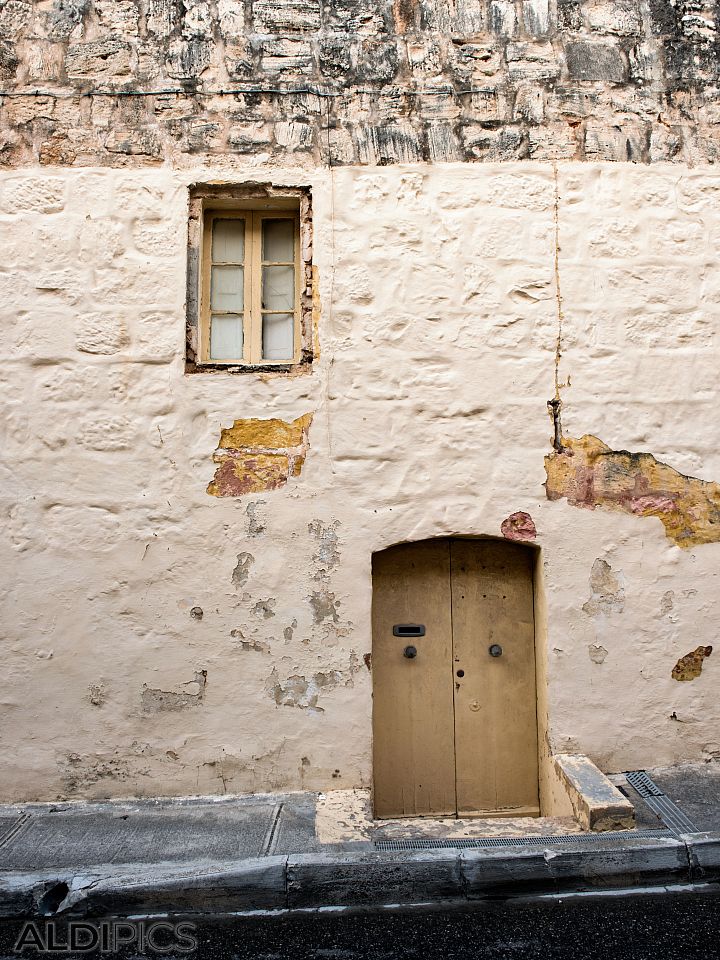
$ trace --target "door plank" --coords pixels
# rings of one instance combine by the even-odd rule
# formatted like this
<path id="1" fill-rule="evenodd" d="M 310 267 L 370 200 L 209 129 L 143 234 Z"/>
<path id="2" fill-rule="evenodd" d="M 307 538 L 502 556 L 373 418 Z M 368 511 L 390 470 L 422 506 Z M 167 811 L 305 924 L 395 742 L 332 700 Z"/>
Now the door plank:
<path id="1" fill-rule="evenodd" d="M 451 574 L 457 802 L 459 814 L 498 812 L 522 807 L 539 814 L 532 555 L 528 549 L 503 541 L 459 539 L 451 541 Z M 488 653 L 491 644 L 499 644 L 504 651 L 499 658 Z M 457 677 L 457 670 L 465 671 L 463 677 Z"/>
<path id="2" fill-rule="evenodd" d="M 448 539 L 396 546 L 373 556 L 372 632 L 374 799 L 375 816 L 380 818 L 431 815 L 454 815 L 456 811 L 455 792 L 450 574 L 450 551 Z M 417 623 L 426 625 L 426 636 L 414 639 L 393 636 L 393 624 Z M 402 654 L 408 644 L 417 647 L 417 658 L 409 659 Z"/>

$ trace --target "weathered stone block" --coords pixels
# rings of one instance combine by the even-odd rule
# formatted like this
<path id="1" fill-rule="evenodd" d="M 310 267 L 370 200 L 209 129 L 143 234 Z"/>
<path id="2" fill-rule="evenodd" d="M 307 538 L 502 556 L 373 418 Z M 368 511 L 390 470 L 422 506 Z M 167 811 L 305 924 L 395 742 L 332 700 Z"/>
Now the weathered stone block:
<path id="1" fill-rule="evenodd" d="M 170 45 L 165 62 L 165 68 L 169 76 L 181 80 L 190 80 L 199 76 L 208 68 L 211 58 L 211 45 L 205 40 L 177 40 Z"/>
<path id="2" fill-rule="evenodd" d="M 28 25 L 32 17 L 32 4 L 23 0 L 8 0 L 0 9 L 0 38 L 15 39 L 19 37 Z"/>
<path id="3" fill-rule="evenodd" d="M 514 3 L 510 0 L 491 0 L 489 8 L 489 25 L 491 30 L 495 33 L 504 36 L 513 36 L 517 31 L 517 18 Z"/>
<path id="4" fill-rule="evenodd" d="M 246 123 L 233 125 L 228 132 L 228 144 L 235 152 L 248 153 L 263 148 L 267 148 L 272 140 L 272 130 L 270 125 L 260 122 Z"/>
<path id="5" fill-rule="evenodd" d="M 204 40 L 209 41 L 213 39 L 214 21 L 210 3 L 206 0 L 183 0 L 185 11 L 182 20 L 182 36 L 189 40 Z"/>
<path id="6" fill-rule="evenodd" d="M 569 41 L 564 44 L 567 67 L 570 77 L 578 80 L 605 81 L 613 83 L 622 83 L 626 78 L 626 65 L 621 51 L 618 45 L 610 42 L 582 41 Z"/>
<path id="7" fill-rule="evenodd" d="M 360 162 L 376 164 L 411 162 L 421 159 L 421 150 L 417 133 L 408 122 L 375 126 L 360 125 L 353 131 L 358 155 Z"/>
<path id="8" fill-rule="evenodd" d="M 105 140 L 105 147 L 110 153 L 123 154 L 130 156 L 160 157 L 161 153 L 161 146 L 156 130 L 126 128 L 112 130 Z"/>
<path id="9" fill-rule="evenodd" d="M 452 123 L 440 121 L 427 124 L 426 131 L 429 155 L 432 162 L 452 162 L 462 159 L 460 147 Z"/>
<path id="10" fill-rule="evenodd" d="M 65 201 L 65 183 L 60 179 L 27 177 L 13 180 L 6 184 L 2 196 L 2 208 L 4 212 L 12 214 L 22 211 L 35 211 L 43 213 L 56 213 L 63 209 Z"/>
<path id="11" fill-rule="evenodd" d="M 558 755 L 553 757 L 553 762 L 559 777 L 567 792 L 576 817 L 584 829 L 596 831 L 629 830 L 635 827 L 635 812 L 632 804 L 585 755 Z"/>
<path id="12" fill-rule="evenodd" d="M 19 62 L 12 45 L 4 41 L 0 41 L 0 79 L 5 80 L 9 80 L 13 78 L 16 72 Z"/>
<path id="13" fill-rule="evenodd" d="M 181 0 L 147 0 L 147 17 L 146 21 L 148 31 L 163 37 L 168 36 L 179 23 L 181 15 Z"/>
<path id="14" fill-rule="evenodd" d="M 217 0 L 217 7 L 220 29 L 221 33 L 226 40 L 230 38 L 235 39 L 240 38 L 245 32 L 245 7 L 244 0 Z"/>
<path id="15" fill-rule="evenodd" d="M 68 49 L 65 61 L 68 76 L 72 79 L 77 78 L 100 80 L 129 75 L 130 71 L 130 44 L 119 38 L 108 38 L 99 40 L 71 45 Z"/>
<path id="16" fill-rule="evenodd" d="M 313 144 L 314 136 L 314 129 L 310 124 L 297 122 L 280 122 L 275 124 L 274 130 L 276 143 L 290 151 L 303 150 L 309 149 Z"/>
<path id="17" fill-rule="evenodd" d="M 509 78 L 514 81 L 552 79 L 560 75 L 560 63 L 553 47 L 549 42 L 519 42 L 509 44 L 506 51 Z"/>
<path id="18" fill-rule="evenodd" d="M 516 159 L 522 156 L 524 152 L 524 139 L 522 130 L 517 127 L 508 126 L 499 129 L 495 128 L 488 129 L 478 126 L 469 125 L 461 132 L 466 149 L 473 158 L 485 160 L 505 160 Z"/>
<path id="19" fill-rule="evenodd" d="M 314 31 L 320 29 L 321 19 L 321 5 L 320 0 L 253 0 L 253 29 L 259 33 L 280 33 Z"/>
<path id="20" fill-rule="evenodd" d="M 261 45 L 261 69 L 273 73 L 288 73 L 305 74 L 310 72 L 312 68 L 312 49 L 309 40 L 295 38 L 264 38 Z"/>
<path id="21" fill-rule="evenodd" d="M 522 13 L 524 26 L 527 33 L 534 36 L 544 36 L 549 32 L 550 24 L 550 19 L 549 4 L 548 0 L 523 0 L 522 7 Z"/>
<path id="22" fill-rule="evenodd" d="M 630 36 L 642 33 L 642 19 L 638 7 L 632 3 L 605 2 L 601 1 L 583 5 L 583 13 L 590 28 L 596 32 L 615 34 L 621 36 Z"/>
<path id="23" fill-rule="evenodd" d="M 103 313 L 82 315 L 78 316 L 76 322 L 76 348 L 81 352 L 100 355 L 110 355 L 120 352 L 128 345 L 129 339 L 124 322 L 116 316 Z"/>
<path id="24" fill-rule="evenodd" d="M 536 125 L 542 123 L 544 116 L 544 89 L 540 86 L 526 84 L 518 87 L 515 98 L 514 111 L 514 117 Z"/>
<path id="25" fill-rule="evenodd" d="M 350 79 L 350 72 L 352 68 L 354 46 L 350 35 L 334 35 L 321 40 L 319 47 L 319 62 L 321 73 L 326 76 L 331 77 Z"/>
<path id="26" fill-rule="evenodd" d="M 610 125 L 588 120 L 586 125 L 584 150 L 586 159 L 626 161 L 639 162 L 643 160 L 646 143 L 646 133 L 645 126 L 626 121 L 622 126 Z"/>

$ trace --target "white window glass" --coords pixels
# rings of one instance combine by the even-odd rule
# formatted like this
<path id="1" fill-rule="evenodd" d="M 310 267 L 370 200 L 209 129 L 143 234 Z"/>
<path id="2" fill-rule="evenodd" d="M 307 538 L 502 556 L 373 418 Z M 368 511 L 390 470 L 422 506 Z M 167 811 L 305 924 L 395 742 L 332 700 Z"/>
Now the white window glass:
<path id="1" fill-rule="evenodd" d="M 262 258 L 264 262 L 277 263 L 290 263 L 294 261 L 294 253 L 295 221 L 291 219 L 263 219 L 263 247 Z"/>
<path id="2" fill-rule="evenodd" d="M 244 308 L 244 270 L 242 266 L 213 265 L 211 279 L 211 309 L 215 311 L 221 311 L 242 312 Z"/>
<path id="3" fill-rule="evenodd" d="M 262 340 L 262 352 L 264 360 L 283 361 L 283 360 L 292 361 L 294 354 L 294 314 L 270 314 L 266 313 L 263 317 Z"/>
<path id="4" fill-rule="evenodd" d="M 295 291 L 295 270 L 293 265 L 287 266 L 263 266 L 262 271 L 262 306 L 264 310 L 275 311 L 290 311 L 294 309 Z"/>
<path id="5" fill-rule="evenodd" d="M 238 314 L 224 314 L 211 316 L 210 355 L 210 359 L 216 361 L 241 360 L 243 356 L 243 316 Z"/>
<path id="6" fill-rule="evenodd" d="M 212 263 L 232 263 L 236 264 L 243 263 L 244 259 L 245 233 L 245 221 L 240 219 L 215 219 L 213 223 L 212 246 Z"/>

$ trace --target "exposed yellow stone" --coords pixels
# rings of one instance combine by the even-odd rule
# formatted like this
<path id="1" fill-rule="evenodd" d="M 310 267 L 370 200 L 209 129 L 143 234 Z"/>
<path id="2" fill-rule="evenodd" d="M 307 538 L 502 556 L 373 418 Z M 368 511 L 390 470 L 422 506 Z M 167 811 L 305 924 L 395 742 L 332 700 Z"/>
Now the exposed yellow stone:
<path id="1" fill-rule="evenodd" d="M 595 436 L 586 435 L 578 439 L 562 438 L 562 451 L 555 451 L 545 458 L 547 498 L 551 500 L 565 498 L 573 505 L 590 509 L 599 507 L 644 517 L 657 517 L 663 524 L 667 536 L 682 548 L 720 541 L 720 485 L 684 475 L 647 453 L 634 453 L 612 450 Z"/>
<path id="2" fill-rule="evenodd" d="M 287 482 L 289 473 L 289 460 L 285 454 L 249 454 L 239 458 L 231 456 L 214 456 L 215 462 L 220 464 L 213 479 L 207 488 L 207 493 L 216 497 L 237 496 L 279 488 Z"/>
<path id="3" fill-rule="evenodd" d="M 307 414 L 289 423 L 280 419 L 242 419 L 234 421 L 233 426 L 222 430 L 219 446 L 222 449 L 286 449 L 300 446 L 303 442 L 303 434 L 309 427 L 312 420 L 312 414 Z"/>
<path id="4" fill-rule="evenodd" d="M 695 679 L 701 675 L 702 670 L 703 660 L 711 655 L 712 651 L 712 646 L 699 646 L 695 650 L 680 658 L 671 673 L 672 678 L 678 681 L 689 681 Z"/>
<path id="5" fill-rule="evenodd" d="M 231 427 L 222 430 L 220 442 L 213 459 L 219 465 L 213 479 L 207 488 L 207 493 L 216 497 L 237 496 L 275 489 L 284 486 L 290 477 L 300 476 L 308 446 L 308 433 L 313 414 L 306 414 L 290 423 L 280 419 L 237 419 Z"/>

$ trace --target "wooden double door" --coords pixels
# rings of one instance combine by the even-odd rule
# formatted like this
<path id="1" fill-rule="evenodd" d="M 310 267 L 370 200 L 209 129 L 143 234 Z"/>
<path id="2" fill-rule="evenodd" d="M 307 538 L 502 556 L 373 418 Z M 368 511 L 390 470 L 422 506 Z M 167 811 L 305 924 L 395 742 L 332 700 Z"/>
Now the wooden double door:
<path id="1" fill-rule="evenodd" d="M 382 818 L 405 816 L 539 816 L 533 584 L 533 549 L 504 540 L 440 539 L 395 546 L 373 556 L 373 732 L 375 816 Z"/>

